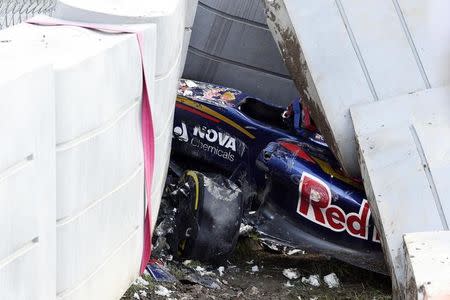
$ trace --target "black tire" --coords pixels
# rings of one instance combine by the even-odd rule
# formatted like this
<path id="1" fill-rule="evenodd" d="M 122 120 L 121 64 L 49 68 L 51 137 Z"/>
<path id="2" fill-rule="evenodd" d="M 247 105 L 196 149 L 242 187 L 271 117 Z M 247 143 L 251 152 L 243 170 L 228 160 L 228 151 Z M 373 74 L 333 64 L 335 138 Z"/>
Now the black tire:
<path id="1" fill-rule="evenodd" d="M 176 251 L 176 255 L 183 258 L 215 263 L 220 263 L 229 257 L 236 245 L 243 212 L 243 199 L 241 190 L 232 182 L 221 175 L 215 174 L 206 174 L 189 170 L 184 173 L 179 182 L 178 205 L 175 217 L 176 227 L 171 244 L 171 248 Z"/>

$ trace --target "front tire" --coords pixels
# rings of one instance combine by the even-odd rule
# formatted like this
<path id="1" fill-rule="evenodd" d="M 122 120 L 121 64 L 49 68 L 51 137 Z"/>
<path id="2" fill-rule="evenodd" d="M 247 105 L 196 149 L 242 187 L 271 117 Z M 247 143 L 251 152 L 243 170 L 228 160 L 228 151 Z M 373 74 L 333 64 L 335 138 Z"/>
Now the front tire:
<path id="1" fill-rule="evenodd" d="M 177 193 L 178 205 L 175 217 L 176 227 L 171 247 L 179 257 L 219 263 L 228 258 L 236 246 L 243 212 L 243 200 L 242 193 L 238 186 L 220 174 L 206 174 L 188 169 L 179 180 Z"/>

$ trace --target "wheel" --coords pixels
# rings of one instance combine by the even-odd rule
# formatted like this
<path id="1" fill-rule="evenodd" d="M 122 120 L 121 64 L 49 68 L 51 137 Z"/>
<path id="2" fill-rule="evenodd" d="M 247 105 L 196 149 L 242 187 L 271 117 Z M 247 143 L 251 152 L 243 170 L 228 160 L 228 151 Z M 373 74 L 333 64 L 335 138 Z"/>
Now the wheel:
<path id="1" fill-rule="evenodd" d="M 175 216 L 175 229 L 172 237 L 171 248 L 176 256 L 186 258 L 215 263 L 220 263 L 230 256 L 236 245 L 239 234 L 239 230 L 243 212 L 243 200 L 242 193 L 238 186 L 220 174 L 205 174 L 190 170 L 185 172 L 179 181 L 177 192 L 177 210 Z"/>

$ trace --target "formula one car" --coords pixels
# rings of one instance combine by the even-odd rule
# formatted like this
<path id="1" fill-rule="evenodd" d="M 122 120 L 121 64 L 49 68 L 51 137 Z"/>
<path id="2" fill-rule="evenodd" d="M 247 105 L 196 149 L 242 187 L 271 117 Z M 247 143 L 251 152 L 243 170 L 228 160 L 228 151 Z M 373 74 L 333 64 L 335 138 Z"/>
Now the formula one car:
<path id="1" fill-rule="evenodd" d="M 370 209 L 360 180 L 345 176 L 322 137 L 317 131 L 306 109 L 297 98 L 285 109 L 252 97 L 234 89 L 190 80 L 181 80 L 177 98 L 172 145 L 171 169 L 179 175 L 176 221 L 177 233 L 172 236 L 172 246 L 181 257 L 201 259 L 220 259 L 229 254 L 235 246 L 242 218 L 250 222 L 261 236 L 281 244 L 302 249 L 309 252 L 318 252 L 376 272 L 384 272 L 384 260 L 377 231 L 373 224 Z"/>

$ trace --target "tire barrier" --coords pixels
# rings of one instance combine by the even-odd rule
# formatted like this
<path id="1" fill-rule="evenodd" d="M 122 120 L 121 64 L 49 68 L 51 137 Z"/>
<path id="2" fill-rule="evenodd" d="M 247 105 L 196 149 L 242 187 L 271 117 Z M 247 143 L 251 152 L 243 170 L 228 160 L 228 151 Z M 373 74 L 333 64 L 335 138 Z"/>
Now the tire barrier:
<path id="1" fill-rule="evenodd" d="M 258 0 L 199 0 L 185 67 L 183 77 L 232 87 L 263 99 L 270 99 L 274 104 L 286 105 L 299 95 L 284 64 L 275 42 L 267 26 L 263 3 Z"/>

